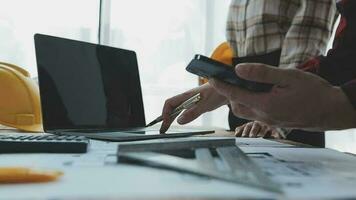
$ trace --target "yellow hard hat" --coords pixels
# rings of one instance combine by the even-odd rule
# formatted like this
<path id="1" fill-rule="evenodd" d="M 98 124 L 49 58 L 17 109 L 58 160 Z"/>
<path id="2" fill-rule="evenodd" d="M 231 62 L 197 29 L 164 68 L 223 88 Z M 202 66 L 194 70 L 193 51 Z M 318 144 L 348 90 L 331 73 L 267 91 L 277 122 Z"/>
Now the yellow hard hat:
<path id="1" fill-rule="evenodd" d="M 213 52 L 211 56 L 211 58 L 218 61 L 228 65 L 232 65 L 232 62 L 233 54 L 232 50 L 227 42 L 223 42 L 217 47 L 216 48 Z"/>
<path id="2" fill-rule="evenodd" d="M 35 81 L 31 79 L 29 73 L 25 70 L 17 66 L 7 63 L 0 62 L 0 124 L 7 126 L 16 128 L 21 130 L 35 132 L 42 132 L 42 119 L 40 103 L 39 90 L 38 86 Z"/>
<path id="3" fill-rule="evenodd" d="M 215 60 L 223 63 L 232 66 L 233 52 L 228 43 L 227 42 L 223 42 L 215 48 L 211 56 L 210 57 Z M 208 79 L 201 77 L 199 77 L 199 85 L 201 85 L 209 81 L 208 80 Z"/>

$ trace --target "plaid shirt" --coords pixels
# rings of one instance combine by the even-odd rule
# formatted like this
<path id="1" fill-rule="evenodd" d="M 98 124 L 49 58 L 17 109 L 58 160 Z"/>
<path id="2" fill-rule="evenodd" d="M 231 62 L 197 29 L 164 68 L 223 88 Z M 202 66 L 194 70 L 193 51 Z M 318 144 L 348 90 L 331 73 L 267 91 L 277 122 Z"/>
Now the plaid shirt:
<path id="1" fill-rule="evenodd" d="M 295 67 L 311 57 L 325 53 L 327 43 L 331 34 L 336 12 L 335 4 L 334 0 L 232 0 L 229 10 L 226 35 L 235 57 L 254 56 L 269 53 L 276 50 L 281 50 L 280 67 L 289 68 Z"/>
<path id="2" fill-rule="evenodd" d="M 341 87 L 350 100 L 356 110 L 356 0 L 343 0 L 338 2 L 337 7 L 341 15 L 341 18 L 336 32 L 332 50 L 331 48 L 328 52 L 327 56 L 322 56 L 314 57 L 298 67 L 300 69 L 317 74 L 327 80 L 332 84 Z"/>

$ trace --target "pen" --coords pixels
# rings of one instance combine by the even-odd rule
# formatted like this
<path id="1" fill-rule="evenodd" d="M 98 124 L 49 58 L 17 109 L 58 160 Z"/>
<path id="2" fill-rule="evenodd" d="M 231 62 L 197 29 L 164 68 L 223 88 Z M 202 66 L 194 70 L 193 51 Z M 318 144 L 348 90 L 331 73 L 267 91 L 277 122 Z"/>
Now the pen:
<path id="1" fill-rule="evenodd" d="M 184 109 L 188 109 L 190 108 L 200 101 L 201 98 L 200 93 L 198 93 L 187 100 L 185 101 L 173 110 L 174 111 L 170 114 L 170 118 L 173 118 L 179 115 Z M 161 115 L 147 125 L 145 126 L 147 127 L 151 126 L 157 123 L 162 121 L 163 120 L 163 116 Z"/>

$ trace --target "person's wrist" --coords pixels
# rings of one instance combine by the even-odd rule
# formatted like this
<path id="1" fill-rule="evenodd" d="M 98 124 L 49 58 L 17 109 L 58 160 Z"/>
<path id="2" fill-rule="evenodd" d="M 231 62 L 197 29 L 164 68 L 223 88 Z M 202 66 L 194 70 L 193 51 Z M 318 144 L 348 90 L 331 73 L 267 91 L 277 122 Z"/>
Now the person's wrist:
<path id="1" fill-rule="evenodd" d="M 340 87 L 332 87 L 329 92 L 328 99 L 324 100 L 325 104 L 322 107 L 322 113 L 319 119 L 320 121 L 318 129 L 325 130 L 335 130 L 352 128 L 356 126 L 356 111 L 353 107 L 351 103 L 343 91 Z"/>

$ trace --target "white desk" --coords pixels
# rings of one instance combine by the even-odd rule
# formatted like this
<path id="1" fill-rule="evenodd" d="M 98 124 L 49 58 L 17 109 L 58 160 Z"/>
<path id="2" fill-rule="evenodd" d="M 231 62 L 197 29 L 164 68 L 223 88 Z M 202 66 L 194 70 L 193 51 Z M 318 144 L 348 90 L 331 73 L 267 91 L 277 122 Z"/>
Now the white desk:
<path id="1" fill-rule="evenodd" d="M 259 139 L 255 140 L 241 137 L 237 142 L 241 149 L 254 159 L 258 165 L 263 166 L 267 173 L 273 174 L 272 179 L 282 185 L 285 196 L 281 196 L 245 186 L 168 171 L 136 166 L 117 164 L 115 155 L 117 144 L 98 141 L 92 141 L 89 152 L 85 154 L 4 154 L 0 155 L 0 166 L 22 166 L 60 170 L 65 174 L 58 182 L 34 184 L 0 185 L 0 199 L 120 199 L 125 198 L 134 199 L 178 199 L 183 198 L 192 199 L 231 199 L 251 197 L 260 198 L 278 198 L 283 199 L 287 197 L 296 198 L 305 198 L 309 199 L 315 197 L 326 198 L 356 197 L 356 174 L 353 169 L 356 165 L 356 157 L 328 149 L 306 148 L 300 148 L 285 144 Z"/>

